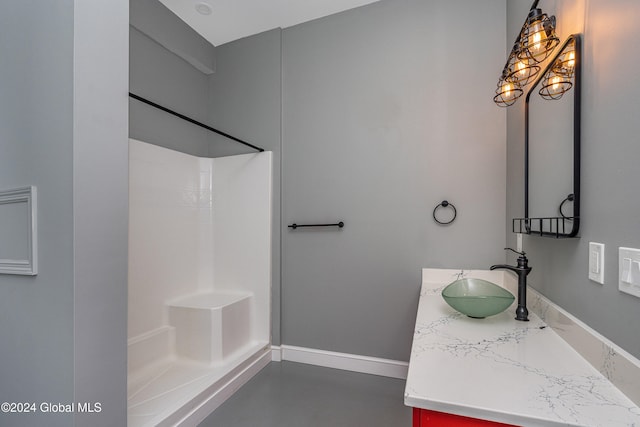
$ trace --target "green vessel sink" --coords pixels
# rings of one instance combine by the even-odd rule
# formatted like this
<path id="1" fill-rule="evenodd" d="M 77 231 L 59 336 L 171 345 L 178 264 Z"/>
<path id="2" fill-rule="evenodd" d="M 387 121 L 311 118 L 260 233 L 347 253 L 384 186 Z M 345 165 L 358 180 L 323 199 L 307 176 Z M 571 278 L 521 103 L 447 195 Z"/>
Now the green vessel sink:
<path id="1" fill-rule="evenodd" d="M 472 318 L 483 318 L 498 314 L 505 310 L 511 305 L 515 298 L 509 291 L 493 283 L 484 280 L 472 278 L 466 278 L 455 281 L 447 286 L 442 292 L 442 296 L 447 303 L 456 310 Z"/>

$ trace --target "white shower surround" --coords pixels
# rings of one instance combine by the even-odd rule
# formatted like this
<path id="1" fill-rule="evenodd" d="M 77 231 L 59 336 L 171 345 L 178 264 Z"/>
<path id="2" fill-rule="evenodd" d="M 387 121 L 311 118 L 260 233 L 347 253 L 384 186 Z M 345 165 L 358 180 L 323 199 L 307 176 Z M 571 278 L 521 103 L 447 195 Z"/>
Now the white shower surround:
<path id="1" fill-rule="evenodd" d="M 129 425 L 157 425 L 159 420 L 180 418 L 166 410 L 167 402 L 186 399 L 185 393 L 196 394 L 199 401 L 188 401 L 189 407 L 203 404 L 208 394 L 215 393 L 210 384 L 226 382 L 230 374 L 247 367 L 247 361 L 258 358 L 270 345 L 271 243 L 271 203 L 272 157 L 270 152 L 233 156 L 213 159 L 197 157 L 130 139 L 129 309 L 128 326 L 129 348 Z M 203 359 L 203 348 L 212 356 Z M 184 371 L 184 384 L 178 379 Z M 163 374 L 168 379 L 163 387 Z"/>

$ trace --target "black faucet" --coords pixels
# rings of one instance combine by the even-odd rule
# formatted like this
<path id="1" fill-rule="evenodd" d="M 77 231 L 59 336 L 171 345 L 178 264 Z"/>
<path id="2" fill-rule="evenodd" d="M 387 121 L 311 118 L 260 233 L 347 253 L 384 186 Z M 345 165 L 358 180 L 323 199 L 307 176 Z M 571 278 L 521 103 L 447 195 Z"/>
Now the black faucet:
<path id="1" fill-rule="evenodd" d="M 503 264 L 490 266 L 490 270 L 499 269 L 506 269 L 515 272 L 518 276 L 518 305 L 516 311 L 516 315 L 515 319 L 521 321 L 528 321 L 528 311 L 526 305 L 526 278 L 532 269 L 532 268 L 528 266 L 528 260 L 524 252 L 519 252 L 509 248 L 505 248 L 505 250 L 510 250 L 519 255 L 517 262 L 517 266 L 505 265 Z"/>

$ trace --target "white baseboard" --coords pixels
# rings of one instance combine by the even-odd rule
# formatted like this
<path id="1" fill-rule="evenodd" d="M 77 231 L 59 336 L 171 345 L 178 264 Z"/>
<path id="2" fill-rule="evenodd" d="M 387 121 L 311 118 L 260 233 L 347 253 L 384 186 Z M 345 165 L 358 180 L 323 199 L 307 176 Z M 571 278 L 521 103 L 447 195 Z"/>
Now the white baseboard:
<path id="1" fill-rule="evenodd" d="M 281 362 L 282 360 L 282 351 L 280 346 L 273 346 L 272 344 L 271 348 L 272 358 L 271 360 L 275 362 Z"/>
<path id="2" fill-rule="evenodd" d="M 408 362 L 357 355 L 314 349 L 285 345 L 280 346 L 272 346 L 272 361 L 290 361 L 337 369 L 401 379 L 406 379 L 408 368 Z"/>
<path id="3" fill-rule="evenodd" d="M 262 369 L 268 365 L 271 361 L 271 351 L 267 350 L 247 366 L 239 372 L 218 390 L 190 412 L 190 413 L 179 421 L 175 426 L 182 427 L 194 427 L 201 423 L 210 414 L 229 398 L 241 387 Z"/>

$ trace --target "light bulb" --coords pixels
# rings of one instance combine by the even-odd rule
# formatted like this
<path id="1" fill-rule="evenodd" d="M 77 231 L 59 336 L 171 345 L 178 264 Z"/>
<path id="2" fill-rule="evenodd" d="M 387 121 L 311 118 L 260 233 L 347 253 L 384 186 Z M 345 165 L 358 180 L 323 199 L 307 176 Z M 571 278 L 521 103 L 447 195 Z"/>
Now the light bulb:
<path id="1" fill-rule="evenodd" d="M 527 41 L 529 50 L 536 54 L 544 49 L 542 43 L 546 36 L 545 28 L 541 19 L 536 19 L 530 24 L 528 33 L 528 37 Z"/>
<path id="2" fill-rule="evenodd" d="M 575 51 L 570 51 L 568 57 L 568 67 L 571 69 L 573 69 L 575 65 Z"/>
<path id="3" fill-rule="evenodd" d="M 532 36 L 532 40 L 529 45 L 531 45 L 533 50 L 537 52 L 538 51 L 540 50 L 541 46 L 542 35 L 540 31 L 536 31 Z"/>
<path id="4" fill-rule="evenodd" d="M 523 61 L 518 61 L 516 65 L 516 68 L 520 76 L 524 76 L 526 72 L 526 66 Z"/>
<path id="5" fill-rule="evenodd" d="M 552 88 L 554 92 L 557 91 L 560 86 L 561 79 L 557 76 L 554 76 L 551 81 L 552 85 Z"/>
<path id="6" fill-rule="evenodd" d="M 510 98 L 511 94 L 512 86 L 512 84 L 508 82 L 506 82 L 503 84 L 503 88 L 504 98 L 506 99 Z"/>

